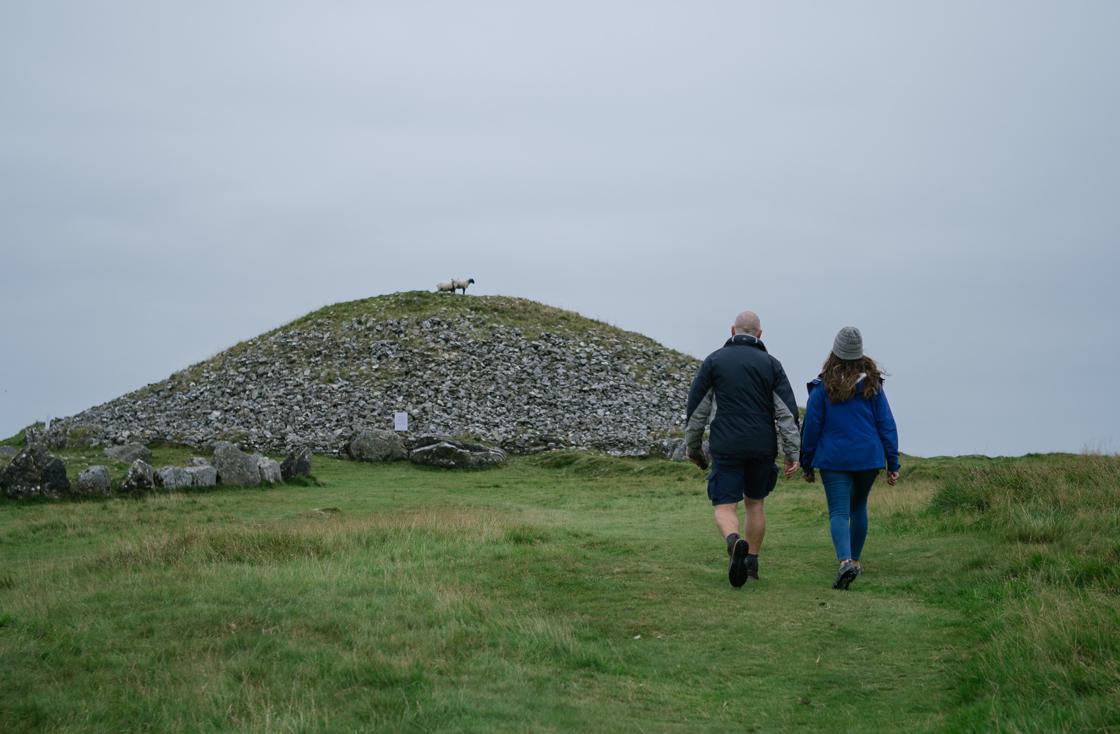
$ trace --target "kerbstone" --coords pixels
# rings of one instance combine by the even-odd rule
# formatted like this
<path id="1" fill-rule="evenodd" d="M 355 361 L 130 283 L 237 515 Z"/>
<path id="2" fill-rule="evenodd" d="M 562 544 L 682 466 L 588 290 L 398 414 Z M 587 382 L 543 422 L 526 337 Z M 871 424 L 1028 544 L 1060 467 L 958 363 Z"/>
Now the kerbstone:
<path id="1" fill-rule="evenodd" d="M 411 451 L 409 457 L 410 461 L 417 464 L 452 469 L 474 469 L 497 465 L 505 461 L 505 454 L 500 449 L 473 444 L 444 440 L 418 447 Z"/>
<path id="2" fill-rule="evenodd" d="M 110 494 L 111 488 L 111 474 L 106 466 L 96 465 L 87 468 L 80 473 L 77 484 L 77 493 L 82 495 L 97 496 L 105 496 Z"/>
<path id="3" fill-rule="evenodd" d="M 0 469 L 0 489 L 6 497 L 19 499 L 37 497 L 58 497 L 71 492 L 71 485 L 67 476 L 64 461 L 50 454 L 40 445 L 33 445 L 25 448 L 14 456 L 8 465 Z"/>
<path id="4" fill-rule="evenodd" d="M 259 476 L 259 481 L 268 484 L 275 484 L 282 481 L 282 473 L 280 463 L 268 457 L 259 455 L 256 457 Z"/>
<path id="5" fill-rule="evenodd" d="M 255 486 L 260 484 L 261 480 L 256 457 L 246 453 L 230 443 L 224 442 L 215 443 L 213 464 L 217 472 L 218 480 L 222 485 L 241 486 Z"/>
<path id="6" fill-rule="evenodd" d="M 346 445 L 346 453 L 355 461 L 380 462 L 406 459 L 408 455 L 403 440 L 395 432 L 379 430 L 363 430 L 352 433 Z"/>
<path id="7" fill-rule="evenodd" d="M 193 479 L 192 475 L 188 469 L 184 467 L 172 466 L 163 466 L 156 472 L 155 479 L 156 485 L 161 487 L 166 490 L 172 490 L 188 488 L 193 486 Z"/>
<path id="8" fill-rule="evenodd" d="M 146 462 L 140 459 L 136 459 L 131 465 L 126 476 L 121 485 L 121 491 L 128 493 L 132 493 L 152 490 L 155 486 L 155 481 L 153 468 Z"/>

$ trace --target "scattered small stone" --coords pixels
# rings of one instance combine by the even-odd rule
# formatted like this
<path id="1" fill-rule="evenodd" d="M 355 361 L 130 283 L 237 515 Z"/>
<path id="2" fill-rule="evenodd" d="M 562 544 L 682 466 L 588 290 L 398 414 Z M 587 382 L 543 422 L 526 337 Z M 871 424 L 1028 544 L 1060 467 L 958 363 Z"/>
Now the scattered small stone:
<path id="1" fill-rule="evenodd" d="M 673 461 L 685 461 L 687 458 L 687 446 L 683 438 L 669 438 L 655 443 L 650 449 L 650 454 L 664 457 Z"/>
<path id="2" fill-rule="evenodd" d="M 56 440 L 60 448 L 77 449 L 93 448 L 104 444 L 103 436 L 105 432 L 103 427 L 97 424 L 89 423 L 76 423 L 67 427 L 61 438 Z"/>

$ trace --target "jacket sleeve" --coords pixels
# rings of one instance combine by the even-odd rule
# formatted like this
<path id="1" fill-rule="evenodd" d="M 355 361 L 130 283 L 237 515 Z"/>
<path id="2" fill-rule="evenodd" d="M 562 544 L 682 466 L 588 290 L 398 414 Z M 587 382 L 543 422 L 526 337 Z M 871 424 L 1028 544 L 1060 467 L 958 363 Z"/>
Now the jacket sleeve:
<path id="1" fill-rule="evenodd" d="M 801 440 L 801 464 L 803 469 L 807 474 L 813 467 L 813 462 L 823 425 L 823 409 L 824 391 L 822 386 L 811 391 L 807 402 L 804 423 Z"/>
<path id="2" fill-rule="evenodd" d="M 702 449 L 703 435 L 713 412 L 714 396 L 713 391 L 709 390 L 696 408 L 688 418 L 685 433 L 685 442 L 688 449 L 693 450 L 698 450 Z"/>
<path id="3" fill-rule="evenodd" d="M 877 430 L 886 456 L 888 471 L 897 472 L 900 468 L 897 429 L 895 421 L 884 391 L 880 390 L 873 403 L 874 413 Z"/>
<path id="4" fill-rule="evenodd" d="M 780 363 L 775 362 L 775 384 L 772 397 L 774 405 L 776 428 L 783 452 L 787 461 L 798 461 L 801 448 L 799 413 L 793 392 L 787 377 Z"/>
<path id="5" fill-rule="evenodd" d="M 690 390 L 687 403 L 686 418 L 686 422 L 690 419 L 694 411 L 697 409 L 704 397 L 712 387 L 712 361 L 710 355 L 701 365 L 695 377 Z"/>

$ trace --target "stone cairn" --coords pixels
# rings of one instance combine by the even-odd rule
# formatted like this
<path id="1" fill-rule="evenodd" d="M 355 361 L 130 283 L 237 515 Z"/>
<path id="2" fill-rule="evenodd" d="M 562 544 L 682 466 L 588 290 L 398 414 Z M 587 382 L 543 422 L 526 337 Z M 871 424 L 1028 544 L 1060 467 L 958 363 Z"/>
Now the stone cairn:
<path id="1" fill-rule="evenodd" d="M 44 438 L 48 445 L 110 446 L 163 441 L 202 449 L 226 440 L 256 452 L 282 454 L 299 449 L 348 456 L 355 432 L 391 428 L 396 411 L 408 413 L 411 436 L 449 436 L 514 454 L 577 446 L 630 456 L 679 454 L 685 399 L 698 361 L 637 334 L 526 300 L 501 297 L 472 297 L 451 302 L 434 294 L 404 293 L 330 307 L 246 342 L 164 380 L 69 418 L 55 421 Z"/>

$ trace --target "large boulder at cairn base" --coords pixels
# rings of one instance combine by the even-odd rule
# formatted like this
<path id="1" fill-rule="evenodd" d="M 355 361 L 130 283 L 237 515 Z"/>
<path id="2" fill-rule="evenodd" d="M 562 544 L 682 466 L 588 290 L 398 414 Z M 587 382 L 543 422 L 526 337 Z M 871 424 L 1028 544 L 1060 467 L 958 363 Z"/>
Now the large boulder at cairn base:
<path id="1" fill-rule="evenodd" d="M 155 479 L 156 485 L 167 490 L 171 490 L 188 488 L 193 486 L 193 476 L 187 468 L 172 466 L 164 466 L 155 473 Z"/>
<path id="2" fill-rule="evenodd" d="M 235 446 L 227 442 L 217 442 L 214 447 L 214 466 L 217 471 L 218 480 L 221 484 L 236 486 L 257 486 L 262 482 L 257 457 L 243 452 Z"/>
<path id="3" fill-rule="evenodd" d="M 259 481 L 268 484 L 275 484 L 282 481 L 282 473 L 280 463 L 268 457 L 257 455 L 256 457 L 259 474 Z"/>
<path id="4" fill-rule="evenodd" d="M 395 432 L 378 430 L 364 430 L 353 432 L 346 444 L 346 452 L 352 459 L 360 461 L 378 462 L 407 459 L 408 455 L 403 441 Z"/>
<path id="5" fill-rule="evenodd" d="M 207 463 L 193 464 L 184 469 L 191 478 L 191 486 L 197 488 L 205 488 L 214 487 L 217 483 L 218 479 L 217 470 L 211 465 Z"/>
<path id="6" fill-rule="evenodd" d="M 442 440 L 432 443 L 428 443 L 412 450 L 409 456 L 411 462 L 422 465 L 456 469 L 473 469 L 497 465 L 505 461 L 506 455 L 500 450 L 495 448 L 449 440 Z"/>
<path id="7" fill-rule="evenodd" d="M 130 464 L 138 460 L 142 460 L 146 463 L 151 462 L 152 456 L 151 451 L 145 446 L 141 444 L 134 443 L 117 446 L 107 447 L 103 452 L 107 458 Z"/>
<path id="8" fill-rule="evenodd" d="M 109 470 L 104 466 L 96 465 L 86 469 L 79 474 L 77 489 L 78 494 L 93 496 L 105 496 L 110 494 L 111 486 L 111 478 Z"/>
<path id="9" fill-rule="evenodd" d="M 0 488 L 6 496 L 12 498 L 57 497 L 70 492 L 71 486 L 66 474 L 65 466 L 62 460 L 49 454 L 41 446 L 31 446 L 18 453 L 0 472 Z"/>
<path id="10" fill-rule="evenodd" d="M 126 476 L 121 485 L 121 491 L 126 492 L 138 492 L 152 490 L 155 486 L 155 478 L 153 468 L 145 461 L 137 459 L 130 467 Z"/>
<path id="11" fill-rule="evenodd" d="M 287 480 L 297 476 L 309 477 L 311 473 L 312 452 L 307 448 L 291 451 L 281 464 L 281 474 L 283 480 Z"/>

